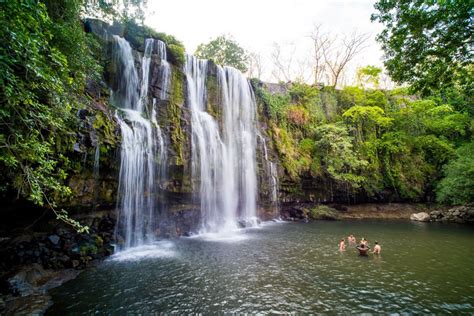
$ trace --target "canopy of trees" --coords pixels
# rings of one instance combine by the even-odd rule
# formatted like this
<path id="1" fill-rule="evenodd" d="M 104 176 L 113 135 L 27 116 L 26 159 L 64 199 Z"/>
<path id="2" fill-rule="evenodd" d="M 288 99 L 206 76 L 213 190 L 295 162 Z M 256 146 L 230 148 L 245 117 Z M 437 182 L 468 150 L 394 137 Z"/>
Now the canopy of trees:
<path id="1" fill-rule="evenodd" d="M 473 52 L 472 48 L 474 29 L 473 25 L 474 5 L 472 1 L 459 0 L 447 1 L 417 0 L 411 1 L 389 0 L 380 0 L 375 5 L 377 12 L 372 15 L 372 20 L 381 23 L 386 27 L 378 37 L 378 41 L 382 44 L 386 60 L 385 64 L 392 78 L 399 83 L 410 83 L 414 89 L 426 96 L 438 91 L 461 85 L 468 92 L 472 92 L 473 63 Z"/>
<path id="2" fill-rule="evenodd" d="M 240 71 L 245 72 L 247 71 L 247 64 L 249 57 L 245 50 L 235 41 L 231 38 L 223 35 L 212 40 L 206 44 L 200 44 L 197 48 L 195 54 L 199 58 L 212 60 L 217 64 L 224 66 L 230 66 L 240 70 Z"/>

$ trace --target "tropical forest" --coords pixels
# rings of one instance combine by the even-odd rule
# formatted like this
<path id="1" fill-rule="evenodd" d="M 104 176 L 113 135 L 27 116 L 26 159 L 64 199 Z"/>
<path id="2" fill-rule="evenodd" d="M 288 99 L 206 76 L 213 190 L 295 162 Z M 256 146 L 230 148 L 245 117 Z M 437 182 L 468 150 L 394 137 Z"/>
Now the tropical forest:
<path id="1" fill-rule="evenodd" d="M 466 0 L 436 0 L 252 1 L 57 0 L 0 0 L 0 271 L 0 315 L 317 314 L 474 314 L 474 2 Z"/>

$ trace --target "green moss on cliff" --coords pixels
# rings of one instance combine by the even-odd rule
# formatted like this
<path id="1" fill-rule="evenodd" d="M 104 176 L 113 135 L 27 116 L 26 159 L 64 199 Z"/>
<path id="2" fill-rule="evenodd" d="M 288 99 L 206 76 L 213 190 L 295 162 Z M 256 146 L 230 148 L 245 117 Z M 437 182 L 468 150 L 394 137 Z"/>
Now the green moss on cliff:
<path id="1" fill-rule="evenodd" d="M 169 58 L 172 63 L 178 66 L 180 66 L 184 64 L 185 60 L 185 48 L 182 46 L 175 44 L 169 44 L 168 46 L 167 44 L 168 50 L 170 54 Z"/>
<path id="2" fill-rule="evenodd" d="M 106 144 L 105 148 L 108 149 L 112 147 L 116 147 L 118 141 L 118 137 L 115 133 L 115 127 L 114 120 L 106 115 L 105 113 L 98 111 L 95 116 L 92 126 L 97 133 L 102 144 Z"/>
<path id="3" fill-rule="evenodd" d="M 177 69 L 173 69 L 171 81 L 171 92 L 167 114 L 167 123 L 169 126 L 171 145 L 176 155 L 173 163 L 177 165 L 183 165 L 185 156 L 184 147 L 187 142 L 187 138 L 182 125 L 182 113 L 184 102 L 184 77 L 182 72 Z"/>
<path id="4" fill-rule="evenodd" d="M 208 76 L 206 81 L 207 95 L 207 107 L 208 113 L 215 117 L 220 117 L 222 113 L 221 106 L 219 106 L 219 100 L 220 98 L 219 93 L 220 93 L 218 85 L 217 77 L 212 75 Z"/>

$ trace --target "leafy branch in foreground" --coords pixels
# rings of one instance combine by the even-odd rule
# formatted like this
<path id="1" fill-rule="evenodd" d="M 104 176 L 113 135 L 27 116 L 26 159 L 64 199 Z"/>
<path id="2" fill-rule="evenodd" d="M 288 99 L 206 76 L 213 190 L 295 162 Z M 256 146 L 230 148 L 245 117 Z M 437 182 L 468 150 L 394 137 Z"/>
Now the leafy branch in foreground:
<path id="1" fill-rule="evenodd" d="M 20 0 L 0 2 L 0 36 L 5 44 L 0 47 L 0 149 L 0 184 L 0 193 L 7 194 L 16 189 L 18 197 L 24 197 L 35 204 L 53 210 L 57 217 L 83 233 L 88 229 L 68 217 L 65 211 L 56 211 L 55 201 L 63 201 L 71 195 L 71 190 L 65 183 L 68 172 L 73 168 L 66 154 L 71 151 L 75 136 L 76 124 L 74 113 L 78 107 L 78 100 L 85 84 L 86 70 L 91 71 L 92 60 L 88 45 L 88 39 L 80 26 L 79 9 L 76 2 L 65 3 L 58 7 L 48 7 L 45 3 L 33 0 Z M 56 14 L 55 9 L 62 10 L 64 14 Z M 52 20 L 51 16 L 55 16 L 57 20 Z"/>

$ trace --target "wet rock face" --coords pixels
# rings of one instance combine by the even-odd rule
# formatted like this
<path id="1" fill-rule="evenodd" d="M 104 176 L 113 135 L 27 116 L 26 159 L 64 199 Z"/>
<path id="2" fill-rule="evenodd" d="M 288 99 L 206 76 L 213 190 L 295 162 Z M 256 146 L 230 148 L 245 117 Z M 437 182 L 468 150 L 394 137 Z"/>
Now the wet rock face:
<path id="1" fill-rule="evenodd" d="M 12 277 L 8 279 L 9 284 L 15 290 L 13 291 L 21 296 L 28 296 L 34 294 L 44 294 L 51 289 L 57 287 L 66 282 L 76 277 L 81 271 L 72 269 L 60 270 L 42 269 L 44 268 L 40 265 L 36 263 L 22 268 Z"/>
<path id="2" fill-rule="evenodd" d="M 170 216 L 167 218 L 160 221 L 160 224 L 157 232 L 157 236 L 163 238 L 173 238 L 183 236 L 190 236 L 197 233 L 199 227 L 200 221 L 200 211 L 198 207 L 190 205 L 186 205 L 183 207 L 175 206 L 170 212 Z"/>
<path id="3" fill-rule="evenodd" d="M 115 219 L 108 215 L 103 213 L 99 214 L 88 214 L 88 215 L 79 219 L 84 225 L 90 226 L 90 234 L 78 234 L 71 228 L 64 226 L 60 223 L 56 223 L 57 227 L 50 232 L 38 233 L 28 232 L 15 238 L 4 240 L 0 242 L 0 256 L 2 260 L 0 264 L 0 271 L 5 277 L 5 273 L 19 267 L 37 264 L 44 269 L 67 269 L 69 268 L 80 269 L 84 268 L 94 261 L 109 255 L 113 252 L 113 246 L 112 248 Z"/>
<path id="4" fill-rule="evenodd" d="M 72 228 L 57 220 L 49 213 L 35 223 L 34 229 L 22 230 L 22 234 L 0 239 L 0 315 L 42 315 L 52 302 L 46 292 L 76 277 L 83 269 L 113 253 L 114 233 L 115 224 L 114 211 L 96 211 L 83 214 L 75 214 L 73 218 L 90 227 L 90 234 L 79 234 Z"/>
<path id="5" fill-rule="evenodd" d="M 4 307 L 0 309 L 3 310 L 2 315 L 41 315 L 45 314 L 46 310 L 53 304 L 52 299 L 49 295 L 44 294 L 40 293 L 35 293 L 29 296 L 19 297 L 8 297 L 3 303 Z"/>
<path id="6" fill-rule="evenodd" d="M 74 194 L 74 198 L 69 201 L 66 206 L 68 209 L 72 208 L 84 211 L 90 211 L 98 207 L 101 208 L 113 208 L 116 203 L 116 199 L 118 183 L 117 179 L 111 175 L 102 175 L 96 179 L 91 171 L 86 171 L 81 174 L 74 175 L 69 180 L 69 186 L 72 190 Z"/>
<path id="7" fill-rule="evenodd" d="M 16 274 L 8 279 L 8 283 L 11 288 L 14 295 L 10 295 L 5 298 L 3 310 L 6 315 L 42 315 L 52 304 L 51 297 L 47 294 L 48 290 L 59 286 L 72 279 L 76 278 L 81 271 L 73 269 L 59 270 L 44 269 L 40 264 L 35 263 L 21 268 L 16 273 Z"/>

